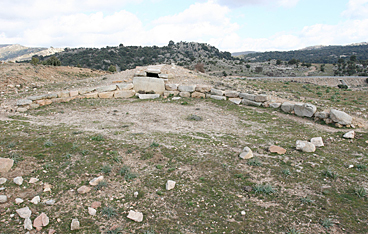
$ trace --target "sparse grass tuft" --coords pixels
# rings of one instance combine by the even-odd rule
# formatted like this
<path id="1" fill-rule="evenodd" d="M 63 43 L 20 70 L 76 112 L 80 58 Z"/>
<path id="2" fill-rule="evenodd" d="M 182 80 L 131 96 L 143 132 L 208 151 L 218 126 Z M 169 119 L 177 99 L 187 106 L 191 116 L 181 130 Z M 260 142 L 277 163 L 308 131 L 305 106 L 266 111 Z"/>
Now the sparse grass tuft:
<path id="1" fill-rule="evenodd" d="M 105 174 L 109 174 L 111 172 L 112 168 L 110 165 L 105 165 L 101 167 L 101 172 L 103 172 Z"/>
<path id="2" fill-rule="evenodd" d="M 333 223 L 331 219 L 327 218 L 325 219 L 320 221 L 320 223 L 324 228 L 328 229 L 333 226 Z"/>
<path id="3" fill-rule="evenodd" d="M 299 200 L 304 204 L 313 204 L 314 202 L 314 200 L 311 200 L 307 195 L 307 197 L 303 197 Z"/>
<path id="4" fill-rule="evenodd" d="M 106 234 L 118 234 L 123 233 L 123 228 L 119 227 L 112 229 L 107 231 Z"/>
<path id="5" fill-rule="evenodd" d="M 99 134 L 97 135 L 92 137 L 91 140 L 98 141 L 104 141 L 105 140 L 103 135 Z"/>
<path id="6" fill-rule="evenodd" d="M 108 184 L 106 181 L 105 181 L 100 181 L 94 188 L 97 192 L 97 190 L 101 190 L 109 185 Z"/>
<path id="7" fill-rule="evenodd" d="M 54 143 L 51 141 L 46 141 L 44 144 L 45 147 L 49 147 L 54 146 Z"/>
<path id="8" fill-rule="evenodd" d="M 322 172 L 322 173 L 324 176 L 335 180 L 336 179 L 338 178 L 338 174 L 337 173 L 330 170 L 331 169 L 327 169 Z"/>
<path id="9" fill-rule="evenodd" d="M 153 143 L 149 146 L 152 147 L 159 147 L 159 144 L 155 142 L 151 142 Z"/>
<path id="10" fill-rule="evenodd" d="M 119 174 L 122 176 L 124 176 L 124 179 L 128 182 L 133 180 L 139 176 L 135 173 L 131 172 L 131 169 L 127 166 L 125 165 L 120 169 Z"/>
<path id="11" fill-rule="evenodd" d="M 107 218 L 111 219 L 110 218 L 117 215 L 117 212 L 115 208 L 108 206 L 110 207 L 104 207 L 101 211 L 102 215 L 107 216 Z"/>
<path id="12" fill-rule="evenodd" d="M 247 165 L 252 166 L 262 166 L 262 162 L 256 157 L 249 159 L 247 163 Z"/>
<path id="13" fill-rule="evenodd" d="M 358 164 L 357 166 L 356 164 L 356 169 L 359 171 L 365 171 L 367 168 L 367 166 L 363 164 Z"/>
<path id="14" fill-rule="evenodd" d="M 360 198 L 364 198 L 367 194 L 367 193 L 364 187 L 358 187 L 354 189 L 355 194 Z"/>
<path id="15" fill-rule="evenodd" d="M 287 234 L 301 234 L 301 232 L 294 228 L 290 228 L 286 233 Z"/>
<path id="16" fill-rule="evenodd" d="M 262 185 L 264 184 L 257 184 L 252 187 L 256 194 L 259 193 L 263 193 L 268 195 L 274 193 L 276 193 L 276 190 L 271 186 L 273 185 L 268 184 Z"/>
<path id="17" fill-rule="evenodd" d="M 287 176 L 291 175 L 291 173 L 289 169 L 284 169 L 283 171 L 282 169 L 282 174 L 287 177 Z"/>

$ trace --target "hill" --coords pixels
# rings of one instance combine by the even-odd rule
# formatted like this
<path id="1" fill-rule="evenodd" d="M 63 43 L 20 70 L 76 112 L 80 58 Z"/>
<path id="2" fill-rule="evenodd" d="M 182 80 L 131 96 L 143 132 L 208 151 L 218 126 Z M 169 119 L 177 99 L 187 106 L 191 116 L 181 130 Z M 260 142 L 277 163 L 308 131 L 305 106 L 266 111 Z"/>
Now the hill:
<path id="1" fill-rule="evenodd" d="M 48 56 L 54 54 L 63 50 L 64 49 L 49 47 L 51 48 L 33 47 L 28 47 L 17 44 L 13 44 L 7 45 L 9 44 L 0 45 L 0 61 L 13 61 L 11 62 L 20 61 L 24 61 L 29 60 L 34 56 Z"/>

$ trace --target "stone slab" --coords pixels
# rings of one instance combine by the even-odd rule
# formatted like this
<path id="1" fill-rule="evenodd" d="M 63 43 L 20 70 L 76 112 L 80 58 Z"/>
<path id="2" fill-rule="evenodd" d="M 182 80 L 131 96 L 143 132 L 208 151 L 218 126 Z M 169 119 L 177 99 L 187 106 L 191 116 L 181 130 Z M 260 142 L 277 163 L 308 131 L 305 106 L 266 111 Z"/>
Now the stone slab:
<path id="1" fill-rule="evenodd" d="M 153 91 L 154 92 L 161 95 L 164 93 L 165 89 L 165 85 L 164 80 L 159 78 L 145 77 L 134 77 L 133 79 L 133 83 L 135 91 L 138 92 L 140 91 L 149 92 Z"/>
<path id="2" fill-rule="evenodd" d="M 119 91 L 115 91 L 114 94 L 114 98 L 130 98 L 134 96 L 135 96 L 135 91 L 133 90 L 121 90 Z"/>

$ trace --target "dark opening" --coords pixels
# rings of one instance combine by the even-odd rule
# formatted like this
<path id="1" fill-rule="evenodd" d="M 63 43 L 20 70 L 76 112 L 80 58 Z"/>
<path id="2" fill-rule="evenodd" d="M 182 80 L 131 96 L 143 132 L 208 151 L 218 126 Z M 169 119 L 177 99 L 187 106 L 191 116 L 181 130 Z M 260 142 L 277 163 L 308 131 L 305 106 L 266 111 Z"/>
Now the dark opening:
<path id="1" fill-rule="evenodd" d="M 159 78 L 159 75 L 155 73 L 151 73 L 147 72 L 146 75 L 147 73 L 147 77 L 154 77 Z"/>

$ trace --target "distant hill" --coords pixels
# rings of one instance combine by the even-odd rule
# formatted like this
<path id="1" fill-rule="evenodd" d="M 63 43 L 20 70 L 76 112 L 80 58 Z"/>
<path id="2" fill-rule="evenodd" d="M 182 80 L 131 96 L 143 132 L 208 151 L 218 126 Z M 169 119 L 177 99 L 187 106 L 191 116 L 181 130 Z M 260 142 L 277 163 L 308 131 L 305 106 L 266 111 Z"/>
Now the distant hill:
<path id="1" fill-rule="evenodd" d="M 62 51 L 64 49 L 52 48 L 28 47 L 17 44 L 13 44 L 9 45 L 0 45 L 0 61 L 21 61 L 30 60 L 32 57 L 36 55 L 41 56 L 46 56 L 54 54 L 54 53 Z"/>
<path id="2" fill-rule="evenodd" d="M 237 57 L 238 56 L 250 54 L 257 53 L 256 51 L 245 51 L 243 52 L 236 52 L 232 53 L 232 56 Z"/>

